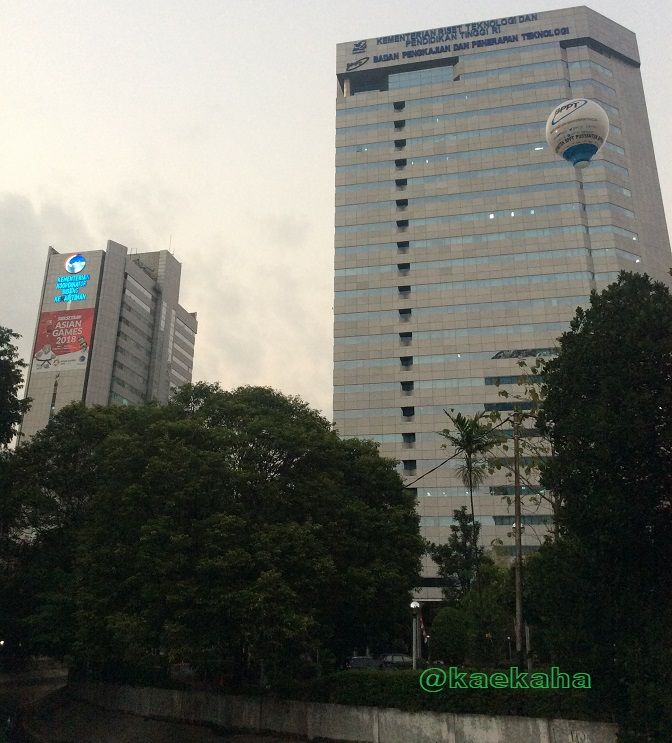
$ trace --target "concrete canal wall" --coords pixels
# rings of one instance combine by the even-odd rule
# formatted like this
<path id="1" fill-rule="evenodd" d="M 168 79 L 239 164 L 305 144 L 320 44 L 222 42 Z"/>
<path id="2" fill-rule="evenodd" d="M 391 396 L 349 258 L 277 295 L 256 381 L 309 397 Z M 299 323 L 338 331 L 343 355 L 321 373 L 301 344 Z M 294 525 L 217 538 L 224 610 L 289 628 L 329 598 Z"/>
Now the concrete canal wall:
<path id="1" fill-rule="evenodd" d="M 68 686 L 70 696 L 108 709 L 117 710 L 146 717 L 209 725 L 228 730 L 286 734 L 310 740 L 355 741 L 362 743 L 535 743 L 616 743 L 616 726 L 608 723 L 532 718 L 422 712 L 412 713 L 393 709 L 275 700 L 269 698 L 236 696 L 196 691 L 79 683 Z"/>

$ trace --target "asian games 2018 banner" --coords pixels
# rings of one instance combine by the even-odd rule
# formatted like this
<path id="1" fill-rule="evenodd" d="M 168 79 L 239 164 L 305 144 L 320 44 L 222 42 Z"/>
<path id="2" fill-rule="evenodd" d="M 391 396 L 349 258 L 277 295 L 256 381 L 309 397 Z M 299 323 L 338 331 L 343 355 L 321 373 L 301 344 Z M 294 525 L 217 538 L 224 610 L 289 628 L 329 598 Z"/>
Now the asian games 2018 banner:
<path id="1" fill-rule="evenodd" d="M 79 310 L 65 310 L 41 313 L 39 321 L 32 365 L 32 372 L 38 372 L 86 368 L 90 348 L 95 308 L 88 308 Z"/>

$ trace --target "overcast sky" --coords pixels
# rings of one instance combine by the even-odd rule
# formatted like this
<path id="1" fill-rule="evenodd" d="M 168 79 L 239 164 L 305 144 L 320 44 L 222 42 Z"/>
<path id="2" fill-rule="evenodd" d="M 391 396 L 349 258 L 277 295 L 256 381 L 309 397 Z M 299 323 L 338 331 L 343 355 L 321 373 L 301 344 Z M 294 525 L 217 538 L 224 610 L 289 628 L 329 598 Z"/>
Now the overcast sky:
<path id="1" fill-rule="evenodd" d="M 172 248 L 183 265 L 181 295 L 182 306 L 199 314 L 194 380 L 219 381 L 225 389 L 244 384 L 266 384 L 302 398 L 331 417 L 335 46 L 339 42 L 560 8 L 559 2 L 446 1 L 314 0 L 200 0 L 0 1 L 0 323 L 22 333 L 21 354 L 29 357 L 48 245 L 65 251 L 102 249 L 109 238 L 140 251 Z M 667 0 L 646 0 L 642 3 L 597 1 L 588 6 L 637 32 L 652 132 L 668 221 L 672 214 L 672 146 L 670 142 L 672 59 L 672 4 Z"/>

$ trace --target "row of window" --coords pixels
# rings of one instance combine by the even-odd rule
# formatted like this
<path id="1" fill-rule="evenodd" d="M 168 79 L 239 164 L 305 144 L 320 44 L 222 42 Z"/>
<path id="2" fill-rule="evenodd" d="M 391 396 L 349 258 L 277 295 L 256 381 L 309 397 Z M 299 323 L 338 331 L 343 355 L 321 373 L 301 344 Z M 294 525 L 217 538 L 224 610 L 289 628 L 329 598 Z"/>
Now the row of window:
<path id="1" fill-rule="evenodd" d="M 526 152 L 541 152 L 549 148 L 543 140 L 537 142 L 481 148 L 430 155 L 408 158 L 400 158 L 346 165 L 336 165 L 336 174 L 383 168 L 388 169 L 394 167 L 398 170 L 405 170 L 411 168 L 425 167 L 439 163 L 451 162 L 478 157 L 486 157 L 504 155 Z"/>
<path id="2" fill-rule="evenodd" d="M 484 377 L 461 377 L 459 378 L 393 382 L 334 385 L 334 394 L 353 393 L 365 393 L 369 394 L 379 392 L 400 392 L 410 393 L 419 389 L 441 389 L 484 386 Z"/>
<path id="3" fill-rule="evenodd" d="M 463 486 L 448 486 L 446 487 L 435 487 L 431 488 L 427 487 L 413 488 L 409 489 L 418 497 L 462 497 L 469 495 L 469 491 Z M 481 497 L 489 495 L 497 497 L 499 496 L 514 495 L 514 485 L 507 485 L 505 486 L 475 487 L 473 490 L 474 497 Z M 543 492 L 542 488 L 531 488 L 527 486 L 521 486 L 521 495 L 526 496 Z"/>
<path id="4" fill-rule="evenodd" d="M 391 342 L 404 339 L 400 336 L 407 336 L 409 342 L 438 339 L 454 340 L 458 338 L 475 337 L 485 335 L 508 334 L 522 334 L 526 333 L 560 331 L 567 328 L 567 322 L 540 322 L 534 323 L 478 327 L 420 331 L 409 333 L 387 333 L 339 337 L 334 339 L 334 346 L 369 344 Z"/>
<path id="5" fill-rule="evenodd" d="M 531 131 L 538 132 L 544 128 L 546 122 L 540 121 L 528 123 L 476 129 L 469 129 L 461 131 L 407 138 L 403 139 L 404 146 L 425 145 L 440 142 L 451 142 L 475 138 L 488 137 L 496 135 Z M 368 152 L 380 149 L 389 150 L 397 140 L 386 140 L 378 142 L 337 146 L 336 151 L 337 155 Z"/>
<path id="6" fill-rule="evenodd" d="M 523 186 L 516 186 L 478 191 L 471 191 L 437 195 L 395 199 L 382 201 L 361 202 L 337 206 L 335 210 L 336 214 L 342 214 L 355 213 L 362 216 L 373 211 L 414 208 L 439 203 L 451 203 L 479 199 L 483 200 L 500 196 L 516 196 L 523 193 L 542 193 L 546 191 L 560 191 L 569 189 L 578 190 L 610 189 L 619 195 L 630 198 L 632 194 L 630 190 L 610 181 L 597 181 L 582 183 L 576 180 L 568 180 L 549 183 L 545 182 Z"/>
<path id="7" fill-rule="evenodd" d="M 588 303 L 588 296 L 579 296 L 557 297 L 538 299 L 510 300 L 502 301 L 484 302 L 427 307 L 405 308 L 397 310 L 374 310 L 367 312 L 344 313 L 335 315 L 335 323 L 341 323 L 367 321 L 388 318 L 396 318 L 409 321 L 412 317 L 423 317 L 435 315 L 455 314 L 465 312 L 489 312 L 497 310 L 509 310 L 518 309 L 522 311 L 540 311 L 550 307 L 567 306 L 574 307 Z"/>
<path id="8" fill-rule="evenodd" d="M 518 217 L 525 217 L 566 212 L 584 211 L 590 213 L 606 210 L 617 213 L 630 219 L 635 217 L 634 212 L 611 202 L 605 202 L 589 204 L 578 202 L 565 203 L 542 206 L 525 207 L 513 210 L 507 209 L 491 211 L 444 215 L 433 217 L 420 217 L 410 220 L 406 218 L 397 220 L 335 226 L 335 234 L 345 234 L 362 232 L 387 230 L 406 231 L 412 222 L 414 229 L 433 225 L 452 224 L 459 222 L 470 222 L 483 220 L 507 219 Z"/>
<path id="9" fill-rule="evenodd" d="M 388 86 L 388 90 L 394 90 L 423 85 L 427 85 L 445 82 L 453 82 L 453 66 L 442 66 L 432 68 L 389 74 L 387 80 Z"/>
<path id="10" fill-rule="evenodd" d="M 394 416 L 399 417 L 401 412 L 401 417 L 410 419 L 417 415 L 438 415 L 443 414 L 446 406 L 437 405 L 435 406 L 427 406 L 417 407 L 413 406 L 401 407 L 352 409 L 342 411 L 334 412 L 334 417 L 338 419 L 366 418 L 385 417 Z M 467 414 L 471 414 L 483 410 L 483 404 L 474 403 L 474 404 L 451 405 L 451 410 Z"/>
<path id="11" fill-rule="evenodd" d="M 525 262 L 533 260 L 542 260 L 565 259 L 575 257 L 602 257 L 615 255 L 629 261 L 636 263 L 641 263 L 641 256 L 624 250 L 611 248 L 590 250 L 589 248 L 568 248 L 558 250 L 536 251 L 505 254 L 500 254 L 463 258 L 445 259 L 407 263 L 387 264 L 363 267 L 336 269 L 335 277 L 345 277 L 387 274 L 407 275 L 410 271 L 434 270 L 442 268 L 460 268 L 472 265 L 489 265 L 513 262 Z"/>
<path id="12" fill-rule="evenodd" d="M 404 119 L 405 123 L 414 126 L 430 125 L 433 129 L 440 122 L 451 123 L 469 118 L 501 115 L 508 113 L 516 114 L 524 111 L 537 111 L 543 115 L 543 111 L 549 111 L 558 101 L 566 90 L 565 86 L 555 83 L 559 88 L 557 96 L 541 101 L 494 106 L 490 106 L 485 108 L 415 117 Z M 388 121 L 337 127 L 337 142 L 339 142 L 338 136 L 363 133 L 377 132 L 384 138 L 389 131 L 394 129 L 394 120 Z M 388 108 L 391 104 L 385 104 Z"/>
<path id="13" fill-rule="evenodd" d="M 405 125 L 415 126 L 429 124 L 433 126 L 442 121 L 450 122 L 463 118 L 538 109 L 549 110 L 571 92 L 569 80 L 560 79 L 485 89 L 467 93 L 451 94 L 407 101 L 405 107 L 413 107 L 447 103 L 457 100 L 472 100 L 487 96 L 535 90 L 552 89 L 556 94 L 550 99 L 542 102 L 524 103 L 495 106 L 482 109 L 475 109 L 415 117 L 406 117 L 406 111 L 397 113 L 395 119 L 386 121 L 337 127 L 336 132 L 337 136 L 390 131 L 390 129 L 400 129 L 399 125 L 395 126 L 395 121 L 403 120 Z M 600 99 L 599 104 L 613 117 L 621 118 L 618 109 Z M 603 85 L 592 80 L 573 81 L 571 85 L 593 84 L 597 86 Z"/>
<path id="14" fill-rule="evenodd" d="M 473 179 L 503 176 L 507 177 L 541 171 L 545 173 L 556 170 L 566 171 L 566 162 L 561 160 L 555 160 L 551 162 L 533 163 L 501 167 L 432 175 L 415 176 L 385 180 L 379 180 L 336 186 L 336 193 L 346 193 L 367 190 L 390 189 L 394 187 L 401 189 L 422 185 L 436 184 L 456 180 L 467 182 Z M 604 167 L 627 178 L 629 174 L 629 169 L 598 157 L 591 162 L 591 169 L 593 173 L 600 174 L 593 169 Z"/>
<path id="15" fill-rule="evenodd" d="M 142 400 L 146 399 L 145 398 L 145 392 L 125 381 L 113 375 L 112 379 L 112 383 L 125 390 L 129 390 L 137 396 Z"/>
<path id="16" fill-rule="evenodd" d="M 398 471 L 409 472 L 415 472 L 416 470 L 427 471 L 443 466 L 444 472 L 460 472 L 463 466 L 461 463 L 449 462 L 446 461 L 447 457 L 443 456 L 439 459 L 402 459 L 401 464 L 397 467 Z M 536 465 L 540 458 L 536 457 L 520 457 L 521 466 L 525 466 Z M 507 462 L 508 466 L 513 467 L 513 458 L 500 458 L 500 461 Z"/>
<path id="17" fill-rule="evenodd" d="M 151 316 L 152 310 L 151 306 L 142 300 L 126 288 L 123 293 L 123 298 L 132 301 L 134 305 L 142 309 L 143 311 Z"/>
<path id="18" fill-rule="evenodd" d="M 460 73 L 460 81 L 485 79 L 492 78 L 499 78 L 503 76 L 540 72 L 546 70 L 552 70 L 556 73 L 557 77 L 563 77 L 568 68 L 567 62 L 563 60 L 556 60 L 543 62 L 529 63 L 520 65 L 501 67 L 485 70 Z"/>
<path id="19" fill-rule="evenodd" d="M 516 385 L 523 379 L 537 381 L 540 377 L 536 375 L 528 375 L 524 377 L 520 375 L 512 376 L 464 377 L 445 379 L 438 379 L 411 381 L 386 382 L 355 384 L 334 385 L 334 394 L 355 393 L 400 392 L 410 394 L 416 390 L 429 389 L 437 390 L 441 389 L 475 387 L 490 385 Z M 567 323 L 563 323 L 563 327 L 567 328 Z"/>
<path id="20" fill-rule="evenodd" d="M 492 351 L 466 352 L 443 354 L 421 355 L 406 357 L 410 362 L 402 363 L 400 358 L 357 359 L 334 362 L 334 369 L 348 369 L 369 368 L 387 366 L 401 367 L 407 369 L 414 365 L 422 365 L 440 363 L 468 362 L 476 360 L 512 358 L 544 358 L 551 357 L 557 353 L 554 348 L 535 348 L 531 349 L 523 349 Z"/>
<path id="21" fill-rule="evenodd" d="M 151 304 L 154 304 L 155 298 L 152 292 L 143 286 L 136 280 L 128 274 L 126 274 L 126 285 L 132 287 L 136 291 L 143 297 Z"/>
<path id="22" fill-rule="evenodd" d="M 121 306 L 122 314 L 129 314 L 141 321 L 145 325 L 147 330 L 151 330 L 153 322 L 151 317 L 143 310 L 142 312 L 137 305 L 130 306 L 132 305 L 127 301 L 129 296 L 127 293 L 124 293 Z"/>
<path id="23" fill-rule="evenodd" d="M 556 62 L 541 62 L 530 66 L 555 70 L 556 78 L 505 86 L 495 86 L 476 90 L 445 94 L 394 102 L 391 109 L 389 104 L 374 104 L 370 106 L 362 106 L 358 109 L 339 109 L 336 114 L 337 133 L 350 133 L 351 126 L 338 126 L 338 120 L 344 116 L 341 111 L 347 111 L 348 118 L 354 112 L 369 115 L 377 110 L 382 110 L 397 117 L 407 110 L 423 106 L 444 106 L 455 101 L 467 101 L 502 92 L 513 93 L 561 85 L 566 88 L 592 86 L 591 97 L 595 97 L 594 90 L 608 96 L 616 96 L 616 90 L 591 76 L 573 80 L 566 79 L 566 71 Z M 501 68 L 499 69 L 464 73 L 461 77 L 465 80 L 474 79 L 501 78 Z M 602 104 L 611 109 L 610 113 L 617 115 L 617 109 L 607 104 Z M 594 69 L 587 68 L 586 72 L 601 72 L 597 67 Z M 584 71 L 581 67 L 575 67 L 574 71 Z M 372 126 L 369 124 L 359 124 L 360 127 Z"/>
<path id="24" fill-rule="evenodd" d="M 451 103 L 450 102 L 476 98 L 480 95 L 491 95 L 498 92 L 516 92 L 540 88 L 550 85 L 566 87 L 570 82 L 563 77 L 556 79 L 508 86 L 507 88 L 498 87 L 474 91 L 466 91 L 408 99 L 391 103 L 390 102 L 356 106 L 349 108 L 339 108 L 336 113 L 337 127 L 337 133 L 348 133 L 353 127 L 346 125 L 338 126 L 339 119 L 348 118 L 354 114 L 362 114 L 367 115 L 379 111 L 385 111 L 394 116 L 401 116 L 401 111 L 422 106 Z M 477 110 L 472 113 L 479 113 L 483 110 Z"/>
<path id="25" fill-rule="evenodd" d="M 463 486 L 449 486 L 445 487 L 431 487 L 409 488 L 418 497 L 463 497 L 469 495 L 469 491 Z M 475 487 L 473 490 L 474 497 L 484 496 L 488 495 L 488 489 L 483 487 Z"/>
<path id="26" fill-rule="evenodd" d="M 526 64 L 464 73 L 460 75 L 460 80 L 484 79 L 494 77 L 501 77 L 507 75 L 521 73 L 527 73 L 545 70 L 557 70 L 559 75 L 563 75 L 563 70 L 567 69 L 572 72 L 601 74 L 609 78 L 613 78 L 613 73 L 605 67 L 591 60 L 574 61 L 569 63 L 564 60 L 543 62 Z M 615 90 L 610 89 L 614 95 Z"/>
<path id="27" fill-rule="evenodd" d="M 453 291 L 461 289 L 472 290 L 476 288 L 495 287 L 564 281 L 590 281 L 611 282 L 617 280 L 618 272 L 598 272 L 578 271 L 506 277 L 420 284 L 412 286 L 386 287 L 371 289 L 364 289 L 335 291 L 336 299 L 342 299 L 358 297 L 368 297 L 390 295 L 394 294 L 401 295 L 405 298 L 409 297 L 412 291 L 417 294 L 432 293 L 439 291 Z"/>
<path id="28" fill-rule="evenodd" d="M 390 150 L 393 146 L 397 149 L 410 146 L 424 146 L 428 144 L 460 141 L 465 139 L 486 138 L 497 135 L 524 132 L 544 132 L 546 121 L 536 121 L 528 123 L 498 126 L 478 129 L 472 129 L 413 137 L 407 137 L 403 139 L 386 140 L 359 144 L 336 146 L 336 155 L 369 152 L 379 150 Z M 610 133 L 621 134 L 621 128 L 610 124 Z"/>
<path id="29" fill-rule="evenodd" d="M 477 100 L 481 98 L 498 95 L 547 89 L 551 88 L 563 92 L 569 87 L 569 80 L 562 78 L 548 80 L 487 88 L 481 88 L 477 90 L 431 96 L 429 97 L 409 100 L 405 102 L 404 115 L 408 109 L 438 105 L 443 106 L 456 102 Z M 363 124 L 337 127 L 337 135 L 350 134 L 374 130 L 394 125 L 394 120 L 386 122 L 378 122 L 371 124 Z M 411 122 L 417 122 L 417 117 L 408 117 Z"/>
<path id="30" fill-rule="evenodd" d="M 174 363 L 181 367 L 189 373 L 193 372 L 190 364 L 186 363 L 182 360 L 173 352 L 172 359 L 172 363 Z"/>
<path id="31" fill-rule="evenodd" d="M 143 354 L 148 358 L 151 354 L 151 353 L 147 346 L 140 343 L 137 340 L 121 330 L 117 330 L 117 337 L 122 339 L 131 344 L 135 347 L 135 349 Z M 127 321 L 126 320 L 125 324 L 133 327 L 132 324 Z"/>
<path id="32" fill-rule="evenodd" d="M 176 332 L 180 331 L 182 335 L 187 337 L 185 339 L 189 341 L 193 346 L 195 339 L 195 332 L 190 328 L 181 320 L 177 317 L 175 318 L 176 328 Z"/>
<path id="33" fill-rule="evenodd" d="M 126 406 L 130 404 L 129 400 L 122 396 L 116 392 L 112 391 L 110 393 L 110 404 L 116 404 Z"/>
<path id="34" fill-rule="evenodd" d="M 586 235 L 610 233 L 634 241 L 638 240 L 638 234 L 613 225 L 588 226 L 582 225 L 565 226 L 487 233 L 428 239 L 413 240 L 413 248 L 427 248 L 463 246 L 469 244 L 505 241 L 522 241 L 529 238 L 552 237 L 562 235 Z M 398 242 L 392 242 L 336 247 L 336 253 L 340 251 L 348 255 L 383 251 L 389 249 L 395 249 L 399 252 L 407 252 L 410 248 L 410 242 L 406 241 Z"/>
<path id="35" fill-rule="evenodd" d="M 142 359 L 137 355 L 136 355 L 129 350 L 118 344 L 117 345 L 115 351 L 115 355 L 126 356 L 133 360 L 133 362 L 139 365 L 145 369 L 148 369 L 149 365 L 147 359 Z M 149 355 L 149 352 L 146 353 Z"/>
<path id="36" fill-rule="evenodd" d="M 590 86 L 593 90 L 597 90 L 608 95 L 616 95 L 615 89 L 601 82 L 591 78 L 585 78 L 587 79 L 575 80 L 571 80 L 570 85 L 573 89 L 573 97 L 578 97 L 577 95 L 576 87 L 586 87 Z"/>
<path id="37" fill-rule="evenodd" d="M 568 66 L 570 71 L 592 72 L 596 72 L 609 78 L 613 78 L 613 72 L 609 69 L 600 64 L 591 60 L 581 60 L 569 62 Z"/>
<path id="38" fill-rule="evenodd" d="M 409 158 L 399 158 L 395 159 L 336 166 L 336 174 L 376 169 L 389 169 L 393 167 L 400 172 L 404 172 L 408 168 L 426 167 L 440 163 L 450 162 L 477 157 L 487 157 L 514 154 L 524 152 L 535 152 L 539 153 L 549 150 L 546 142 L 541 140 L 536 142 L 460 151 Z M 621 155 L 625 154 L 625 149 L 608 141 L 603 146 L 605 151 L 610 151 Z"/>
<path id="39" fill-rule="evenodd" d="M 120 324 L 128 326 L 150 344 L 152 343 L 152 337 L 149 335 L 142 329 L 132 322 L 126 317 L 122 315 L 119 320 Z"/>
<path id="40" fill-rule="evenodd" d="M 146 384 L 147 381 L 146 376 L 127 365 L 115 359 L 114 363 L 114 367 L 126 373 L 131 374 L 136 377 L 137 377 L 141 384 Z"/>
<path id="41" fill-rule="evenodd" d="M 455 520 L 451 517 L 431 516 L 420 516 L 420 528 L 447 527 L 456 524 Z M 483 525 L 506 526 L 512 526 L 514 523 L 514 515 L 492 516 L 488 516 L 476 515 L 476 521 Z M 551 525 L 554 519 L 549 515 L 522 515 L 522 521 L 523 525 Z"/>
<path id="42" fill-rule="evenodd" d="M 445 412 L 445 404 L 443 405 L 415 406 L 413 405 L 397 407 L 352 409 L 335 412 L 334 417 L 339 419 L 354 418 L 369 418 L 399 416 L 406 420 L 413 420 L 416 415 L 439 415 Z M 504 402 L 477 404 L 465 404 L 451 405 L 451 411 L 471 414 L 483 410 L 487 412 L 498 411 L 529 410 L 534 404 L 530 401 L 515 401 L 513 402 Z M 535 458 L 528 458 L 530 463 L 534 463 Z"/>
<path id="43" fill-rule="evenodd" d="M 176 380 L 182 384 L 188 384 L 190 381 L 187 377 L 178 372 L 175 368 L 171 368 L 170 372 L 176 379 Z"/>
<path id="44" fill-rule="evenodd" d="M 405 432 L 392 434 L 359 434 L 347 438 L 363 439 L 383 444 L 392 443 L 406 445 L 406 448 L 413 448 L 417 442 L 427 442 L 436 443 L 443 438 L 440 432 Z M 513 494 L 513 486 L 489 486 L 490 495 L 499 495 L 504 496 Z M 441 488 L 439 493 L 426 492 L 422 495 L 452 495 L 459 496 L 465 494 L 460 488 L 446 489 Z M 519 432 L 520 438 L 531 438 L 539 436 L 539 431 L 534 428 L 520 428 Z M 527 486 L 521 486 L 521 493 L 524 495 L 537 494 L 545 491 L 540 487 L 534 488 Z M 513 438 L 513 429 L 499 429 L 503 436 L 509 439 Z M 479 489 L 475 487 L 474 494 L 481 493 Z M 446 490 L 452 491 L 448 494 Z"/>

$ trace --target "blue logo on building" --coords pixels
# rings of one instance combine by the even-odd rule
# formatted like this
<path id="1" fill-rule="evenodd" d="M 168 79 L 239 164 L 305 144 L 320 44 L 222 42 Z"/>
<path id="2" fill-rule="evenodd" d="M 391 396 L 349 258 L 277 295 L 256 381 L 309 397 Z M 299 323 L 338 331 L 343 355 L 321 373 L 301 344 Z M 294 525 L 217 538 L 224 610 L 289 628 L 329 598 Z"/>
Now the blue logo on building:
<path id="1" fill-rule="evenodd" d="M 72 274 L 76 274 L 80 272 L 85 268 L 86 264 L 86 259 L 80 254 L 73 254 L 66 259 L 65 264 L 65 269 L 68 273 Z"/>
<path id="2" fill-rule="evenodd" d="M 366 39 L 361 41 L 358 41 L 353 44 L 352 54 L 359 54 L 366 53 L 367 49 L 367 43 Z"/>

